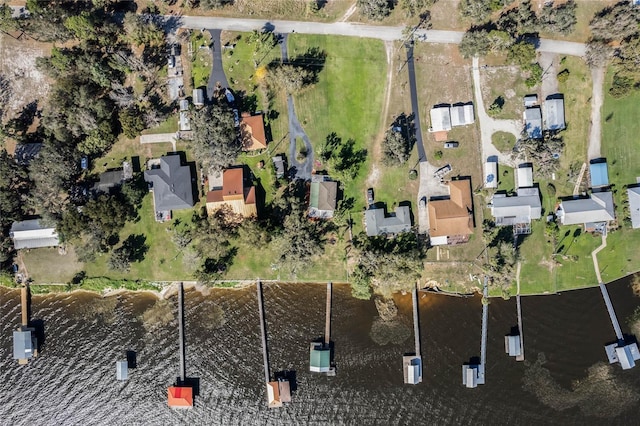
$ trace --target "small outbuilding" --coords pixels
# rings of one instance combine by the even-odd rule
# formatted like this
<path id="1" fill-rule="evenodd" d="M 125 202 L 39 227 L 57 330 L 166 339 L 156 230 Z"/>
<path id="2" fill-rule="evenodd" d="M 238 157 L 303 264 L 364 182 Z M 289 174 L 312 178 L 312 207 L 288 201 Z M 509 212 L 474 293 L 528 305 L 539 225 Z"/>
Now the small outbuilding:
<path id="1" fill-rule="evenodd" d="M 168 387 L 168 406 L 172 408 L 193 408 L 193 389 L 190 387 L 174 386 Z"/>
<path id="2" fill-rule="evenodd" d="M 524 97 L 524 106 L 527 108 L 531 107 L 536 106 L 538 102 L 538 98 L 537 94 L 532 94 Z"/>
<path id="3" fill-rule="evenodd" d="M 531 163 L 524 163 L 519 165 L 517 169 L 516 179 L 516 184 L 517 188 L 525 188 L 533 186 L 533 167 Z"/>
<path id="4" fill-rule="evenodd" d="M 276 178 L 281 178 L 283 177 L 285 173 L 285 169 L 284 160 L 282 156 L 278 155 L 272 158 L 272 160 L 276 173 Z"/>
<path id="5" fill-rule="evenodd" d="M 27 364 L 28 360 L 37 356 L 37 340 L 35 334 L 35 329 L 27 326 L 22 326 L 13 332 L 13 359 L 18 360 L 19 364 Z"/>
<path id="6" fill-rule="evenodd" d="M 545 130 L 556 131 L 562 130 L 566 128 L 564 109 L 564 100 L 562 95 L 559 94 L 553 95 L 547 98 L 544 103 L 544 114 Z"/>
<path id="7" fill-rule="evenodd" d="M 28 249 L 46 247 L 54 247 L 59 245 L 59 238 L 55 228 L 44 226 L 39 219 L 32 219 L 13 223 L 10 230 L 9 235 L 13 240 L 15 250 L 24 249 Z"/>
<path id="8" fill-rule="evenodd" d="M 506 335 L 505 338 L 505 352 L 510 356 L 515 357 L 519 357 L 521 354 L 521 340 L 519 335 Z"/>
<path id="9" fill-rule="evenodd" d="M 531 107 L 525 109 L 524 116 L 525 126 L 525 130 L 527 134 L 530 139 L 542 139 L 542 116 L 540 107 Z"/>
<path id="10" fill-rule="evenodd" d="M 625 370 L 635 367 L 635 361 L 640 360 L 640 352 L 638 349 L 637 342 L 629 343 L 621 341 L 604 346 L 610 364 L 619 363 L 624 371 Z"/>
<path id="11" fill-rule="evenodd" d="M 329 373 L 331 369 L 331 351 L 329 345 L 325 345 L 321 342 L 312 342 L 310 345 L 310 371 L 313 372 L 325 373 Z"/>
<path id="12" fill-rule="evenodd" d="M 195 106 L 203 106 L 204 104 L 204 90 L 201 88 L 197 88 L 199 89 L 194 89 L 193 92 L 192 101 Z"/>
<path id="13" fill-rule="evenodd" d="M 604 187 L 609 185 L 608 170 L 606 160 L 607 159 L 601 158 L 590 160 L 590 164 L 589 168 L 592 188 L 599 188 Z"/>
<path id="14" fill-rule="evenodd" d="M 128 378 L 128 364 L 127 360 L 118 360 L 120 361 L 116 361 L 116 376 L 117 380 L 127 380 Z"/>
<path id="15" fill-rule="evenodd" d="M 634 229 L 640 228 L 640 186 L 636 186 L 630 187 L 627 190 L 630 217 L 632 225 Z"/>

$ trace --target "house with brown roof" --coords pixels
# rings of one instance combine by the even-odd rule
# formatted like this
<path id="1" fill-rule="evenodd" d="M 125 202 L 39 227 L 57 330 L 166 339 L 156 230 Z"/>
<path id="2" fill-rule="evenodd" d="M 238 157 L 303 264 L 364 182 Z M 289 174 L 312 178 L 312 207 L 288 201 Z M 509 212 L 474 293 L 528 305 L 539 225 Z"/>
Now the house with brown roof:
<path id="1" fill-rule="evenodd" d="M 244 217 L 256 217 L 257 213 L 255 188 L 248 177 L 244 175 L 244 167 L 235 167 L 225 170 L 222 174 L 222 187 L 215 188 L 207 193 L 206 202 L 207 213 L 210 215 L 224 206 L 230 207 L 233 212 Z"/>
<path id="2" fill-rule="evenodd" d="M 433 199 L 428 202 L 429 224 L 429 233 L 431 245 L 450 245 L 464 243 L 468 241 L 469 235 L 473 233 L 474 224 L 473 213 L 473 204 L 470 179 L 461 179 L 457 180 L 453 180 L 448 183 L 450 194 L 449 198 L 441 199 Z"/>
<path id="3" fill-rule="evenodd" d="M 240 138 L 242 145 L 242 151 L 253 151 L 265 149 L 267 148 L 267 141 L 265 131 L 263 116 L 261 112 L 254 115 L 244 112 L 243 111 L 240 123 Z"/>
<path id="4" fill-rule="evenodd" d="M 309 200 L 309 208 L 308 215 L 310 218 L 325 219 L 329 219 L 333 217 L 337 202 L 338 183 L 330 180 L 328 176 L 314 174 L 310 185 Z"/>

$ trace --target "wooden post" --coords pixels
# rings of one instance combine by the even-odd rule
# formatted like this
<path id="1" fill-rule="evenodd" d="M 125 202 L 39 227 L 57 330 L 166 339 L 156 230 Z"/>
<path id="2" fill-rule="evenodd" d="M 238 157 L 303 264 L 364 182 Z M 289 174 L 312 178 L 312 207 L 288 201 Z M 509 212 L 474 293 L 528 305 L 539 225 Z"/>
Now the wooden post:
<path id="1" fill-rule="evenodd" d="M 332 283 L 328 281 L 327 285 L 326 308 L 325 330 L 324 339 L 324 344 L 328 346 L 330 343 L 331 310 L 332 296 Z"/>

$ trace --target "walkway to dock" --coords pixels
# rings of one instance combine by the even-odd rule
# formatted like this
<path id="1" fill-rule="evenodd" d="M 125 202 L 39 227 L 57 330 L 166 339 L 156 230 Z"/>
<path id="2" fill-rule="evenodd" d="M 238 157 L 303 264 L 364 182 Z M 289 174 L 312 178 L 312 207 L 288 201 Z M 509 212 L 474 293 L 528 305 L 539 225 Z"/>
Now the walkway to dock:
<path id="1" fill-rule="evenodd" d="M 412 294 L 413 310 L 414 333 L 415 347 L 415 356 L 421 357 L 420 339 L 419 320 L 418 306 L 417 289 L 417 285 L 413 290 Z"/>
<path id="2" fill-rule="evenodd" d="M 260 321 L 262 343 L 263 355 L 264 370 L 265 378 L 265 383 L 268 383 L 270 380 L 270 375 L 268 357 L 268 353 L 266 333 L 266 329 L 264 311 L 263 304 L 262 285 L 261 281 L 258 280 L 256 284 Z"/>
<path id="3" fill-rule="evenodd" d="M 520 278 L 521 264 L 519 261 L 517 264 L 516 278 L 517 284 L 517 292 L 516 296 L 517 312 L 518 327 L 520 339 L 520 355 L 516 356 L 516 361 L 524 361 L 525 357 L 524 356 L 523 326 L 522 317 L 521 305 L 520 288 Z"/>
<path id="4" fill-rule="evenodd" d="M 488 320 L 488 279 L 489 278 L 485 277 L 483 291 L 483 299 L 482 326 L 481 351 L 481 373 L 484 380 L 484 369 L 486 362 L 486 354 L 487 338 L 488 330 L 487 332 Z"/>
<path id="5" fill-rule="evenodd" d="M 182 281 L 179 285 L 178 294 L 178 318 L 179 336 L 180 358 L 180 376 L 181 384 L 185 382 L 186 378 L 186 371 L 185 348 L 184 319 L 184 291 L 183 284 Z"/>
<path id="6" fill-rule="evenodd" d="M 601 275 L 597 258 L 597 254 L 607 246 L 606 239 L 606 233 L 602 235 L 602 244 L 592 252 L 592 258 L 596 275 L 602 295 L 616 335 L 617 339 L 621 341 L 624 339 L 623 334 L 613 307 L 612 303 L 605 285 L 603 282 Z"/>
<path id="7" fill-rule="evenodd" d="M 331 321 L 331 314 L 332 292 L 332 284 L 330 281 L 327 285 L 326 308 L 325 329 L 324 340 L 324 344 L 328 346 L 330 343 Z"/>

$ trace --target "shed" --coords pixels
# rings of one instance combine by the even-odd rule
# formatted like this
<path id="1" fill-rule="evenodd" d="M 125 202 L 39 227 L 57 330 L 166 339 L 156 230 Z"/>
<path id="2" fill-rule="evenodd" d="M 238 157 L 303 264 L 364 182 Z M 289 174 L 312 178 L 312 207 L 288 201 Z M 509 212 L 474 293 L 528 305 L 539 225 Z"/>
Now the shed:
<path id="1" fill-rule="evenodd" d="M 542 138 L 542 120 L 541 109 L 538 107 L 532 107 L 530 108 L 526 108 L 524 113 L 525 129 L 527 134 L 530 139 L 538 139 Z"/>
<path id="2" fill-rule="evenodd" d="M 276 156 L 272 158 L 272 159 L 275 169 L 277 178 L 281 178 L 283 177 L 285 173 L 285 169 L 283 157 L 279 155 Z"/>
<path id="3" fill-rule="evenodd" d="M 204 93 L 203 89 L 199 88 L 198 89 L 194 89 L 193 92 L 192 101 L 195 106 L 203 106 L 204 104 Z"/>
<path id="4" fill-rule="evenodd" d="M 472 102 L 467 104 L 457 104 L 451 107 L 450 110 L 451 126 L 462 126 L 466 125 L 473 124 L 475 120 L 473 106 Z"/>
<path id="5" fill-rule="evenodd" d="M 27 360 L 37 356 L 37 340 L 35 336 L 35 329 L 23 326 L 13 332 L 13 359 L 18 361 L 22 364 L 26 363 Z"/>
<path id="6" fill-rule="evenodd" d="M 179 130 L 182 131 L 190 131 L 191 129 L 189 115 L 188 111 L 180 111 L 179 116 Z"/>
<path id="7" fill-rule="evenodd" d="M 596 188 L 610 185 L 609 184 L 608 171 L 606 160 L 601 158 L 602 159 L 594 159 L 590 161 L 590 167 L 591 187 Z"/>
<path id="8" fill-rule="evenodd" d="M 168 406 L 172 408 L 193 408 L 193 389 L 190 387 L 174 386 L 168 387 Z"/>
<path id="9" fill-rule="evenodd" d="M 324 373 L 329 372 L 331 368 L 330 363 L 331 354 L 330 347 L 319 342 L 312 342 L 310 345 L 310 371 Z"/>
<path id="10" fill-rule="evenodd" d="M 120 361 L 116 361 L 116 374 L 117 380 L 127 380 L 128 378 L 128 362 L 125 360 L 118 360 Z"/>
<path id="11" fill-rule="evenodd" d="M 627 189 L 629 208 L 630 217 L 632 225 L 632 228 L 640 228 L 640 186 L 636 186 L 634 187 L 630 187 Z"/>
<path id="12" fill-rule="evenodd" d="M 422 368 L 421 357 L 414 355 L 403 356 L 403 363 L 404 383 L 409 384 L 419 384 L 422 380 Z"/>
<path id="13" fill-rule="evenodd" d="M 554 95 L 546 99 L 544 105 L 545 130 L 557 131 L 565 129 L 566 125 L 565 123 L 564 104 L 563 95 Z"/>
<path id="14" fill-rule="evenodd" d="M 517 178 L 516 185 L 517 183 L 517 188 L 529 187 L 533 187 L 533 168 L 531 163 L 523 163 L 518 166 L 516 179 Z"/>
<path id="15" fill-rule="evenodd" d="M 478 365 L 462 365 L 462 377 L 463 385 L 469 388 L 476 388 L 478 384 Z"/>
<path id="16" fill-rule="evenodd" d="M 485 172 L 484 185 L 485 188 L 498 188 L 498 161 L 488 161 L 485 163 L 484 172 Z"/>
<path id="17" fill-rule="evenodd" d="M 538 101 L 538 99 L 537 94 L 532 94 L 530 95 L 526 95 L 524 98 L 524 106 L 527 108 L 537 105 Z"/>
<path id="18" fill-rule="evenodd" d="M 635 367 L 635 361 L 640 360 L 640 352 L 638 349 L 637 343 L 627 343 L 623 341 L 619 341 L 605 346 L 605 351 L 608 357 L 610 364 L 619 363 L 624 371 L 625 370 Z"/>
<path id="19" fill-rule="evenodd" d="M 510 356 L 516 357 L 521 355 L 521 341 L 519 335 L 509 335 L 505 337 L 505 352 Z"/>
<path id="20" fill-rule="evenodd" d="M 46 247 L 54 247 L 59 245 L 59 238 L 54 227 L 47 227 L 42 224 L 39 219 L 32 219 L 19 222 L 13 222 L 9 234 L 14 243 L 14 247 L 16 250 Z"/>
<path id="21" fill-rule="evenodd" d="M 182 99 L 179 103 L 180 111 L 188 111 L 189 107 L 189 101 L 186 99 Z"/>
<path id="22" fill-rule="evenodd" d="M 430 112 L 431 125 L 430 132 L 450 131 L 452 127 L 451 122 L 450 107 L 447 105 L 443 106 L 437 106 L 431 109 Z"/>

